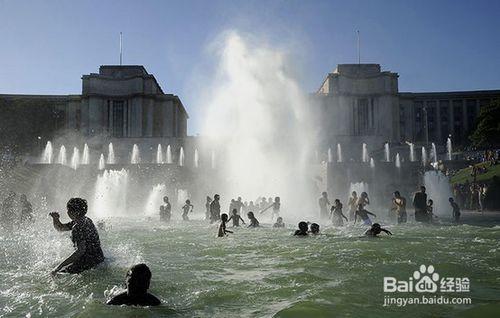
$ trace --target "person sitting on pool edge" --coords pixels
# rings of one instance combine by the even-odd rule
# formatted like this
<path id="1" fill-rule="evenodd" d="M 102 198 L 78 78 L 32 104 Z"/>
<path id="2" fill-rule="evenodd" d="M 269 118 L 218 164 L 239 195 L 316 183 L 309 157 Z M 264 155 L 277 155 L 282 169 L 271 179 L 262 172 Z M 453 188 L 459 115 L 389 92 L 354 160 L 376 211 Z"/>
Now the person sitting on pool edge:
<path id="1" fill-rule="evenodd" d="M 247 217 L 249 218 L 250 222 L 251 223 L 247 226 L 250 228 L 251 227 L 259 227 L 259 222 L 255 217 L 253 212 L 248 212 Z"/>
<path id="2" fill-rule="evenodd" d="M 85 216 L 88 208 L 87 201 L 81 198 L 71 198 L 67 204 L 67 212 L 72 221 L 64 224 L 60 222 L 60 216 L 58 212 L 52 212 L 49 214 L 52 218 L 54 227 L 59 231 L 71 231 L 71 237 L 76 250 L 67 258 L 56 267 L 52 272 L 53 275 L 60 271 L 74 274 L 79 273 L 92 268 L 104 261 L 104 256 L 101 247 L 98 232 L 91 219 Z"/>
<path id="3" fill-rule="evenodd" d="M 284 228 L 285 226 L 284 221 L 283 223 L 283 219 L 282 217 L 278 217 L 276 221 L 276 223 L 274 223 L 273 228 Z"/>
<path id="4" fill-rule="evenodd" d="M 149 268 L 146 264 L 138 264 L 131 267 L 127 272 L 125 281 L 126 283 L 127 290 L 111 298 L 107 303 L 109 305 L 148 306 L 156 306 L 161 304 L 161 301 L 155 296 L 147 292 L 149 288 L 152 274 Z"/>
<path id="5" fill-rule="evenodd" d="M 307 222 L 302 221 L 298 223 L 298 227 L 299 229 L 295 231 L 294 236 L 308 236 L 308 226 Z"/>
<path id="6" fill-rule="evenodd" d="M 370 229 L 366 231 L 364 235 L 372 237 L 375 237 L 382 232 L 384 232 L 389 235 L 393 235 L 392 234 L 390 231 L 383 228 L 382 229 L 379 223 L 374 223 Z"/>
<path id="7" fill-rule="evenodd" d="M 218 233 L 218 237 L 223 237 L 227 235 L 227 233 L 233 233 L 232 231 L 226 230 L 226 224 L 228 221 L 228 215 L 224 213 L 221 216 L 221 223 L 219 227 Z M 235 209 L 234 211 L 236 211 Z"/>
<path id="8" fill-rule="evenodd" d="M 310 233 L 314 235 L 316 235 L 320 234 L 319 231 L 320 233 L 320 228 L 319 224 L 315 223 L 311 223 L 313 224 L 310 224 Z"/>

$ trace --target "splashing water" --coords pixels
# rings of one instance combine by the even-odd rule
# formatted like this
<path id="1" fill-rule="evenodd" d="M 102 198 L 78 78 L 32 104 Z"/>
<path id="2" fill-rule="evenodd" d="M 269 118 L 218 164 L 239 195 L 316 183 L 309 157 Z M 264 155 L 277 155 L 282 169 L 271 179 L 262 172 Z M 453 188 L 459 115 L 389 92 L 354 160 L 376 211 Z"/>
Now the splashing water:
<path id="1" fill-rule="evenodd" d="M 441 171 L 436 170 L 434 171 L 429 171 L 425 172 L 424 177 L 424 182 L 428 196 L 428 199 L 432 199 L 434 202 L 434 206 L 433 213 L 437 215 L 443 216 L 447 216 L 451 215 L 451 208 L 448 200 L 451 197 L 453 197 L 449 180 Z"/>
<path id="2" fill-rule="evenodd" d="M 437 156 L 437 151 L 435 143 L 432 143 L 431 146 L 432 146 L 431 150 L 431 154 L 432 162 L 435 163 L 438 161 Z"/>
<path id="3" fill-rule="evenodd" d="M 46 164 L 51 164 L 53 161 L 53 147 L 51 141 L 48 141 L 42 155 L 41 163 Z"/>
<path id="4" fill-rule="evenodd" d="M 172 164 L 172 159 L 171 146 L 169 145 L 167 146 L 166 155 L 166 163 L 168 164 Z"/>
<path id="5" fill-rule="evenodd" d="M 102 174 L 97 177 L 94 193 L 94 202 L 92 206 L 93 215 L 100 217 L 107 217 L 124 215 L 127 209 L 126 202 L 127 197 L 128 173 L 125 169 L 119 171 L 109 170 L 105 170 Z"/>
<path id="6" fill-rule="evenodd" d="M 342 161 L 343 163 L 342 150 L 342 149 L 340 144 L 337 144 L 337 162 L 341 163 Z"/>
<path id="7" fill-rule="evenodd" d="M 328 159 L 328 163 L 332 163 L 333 161 L 333 157 L 331 148 L 328 148 L 328 153 L 327 151 Z"/>
<path id="8" fill-rule="evenodd" d="M 422 159 L 422 165 L 425 166 L 427 165 L 427 153 L 425 147 L 422 147 L 422 156 L 421 161 Z"/>
<path id="9" fill-rule="evenodd" d="M 156 157 L 156 163 L 158 164 L 162 164 L 164 163 L 163 158 L 163 153 L 161 144 L 158 144 L 157 148 Z"/>
<path id="10" fill-rule="evenodd" d="M 64 145 L 61 145 L 59 152 L 57 163 L 61 164 L 62 165 L 67 165 L 67 158 L 66 149 Z"/>
<path id="11" fill-rule="evenodd" d="M 193 164 L 195 168 L 198 168 L 199 164 L 199 158 L 198 149 L 195 149 L 194 153 Z"/>
<path id="12" fill-rule="evenodd" d="M 369 194 L 369 188 L 368 183 L 362 182 L 358 182 L 354 183 L 350 183 L 350 186 L 349 191 L 346 195 L 346 197 L 349 197 L 352 192 L 355 191 L 357 192 L 358 196 L 359 197 L 362 192 L 365 192 Z"/>
<path id="13" fill-rule="evenodd" d="M 375 167 L 375 162 L 373 158 L 370 158 L 370 166 L 373 170 Z"/>
<path id="14" fill-rule="evenodd" d="M 184 151 L 183 147 L 181 147 L 179 153 L 179 166 L 182 166 L 180 167 L 184 166 Z"/>
<path id="15" fill-rule="evenodd" d="M 369 160 L 368 152 L 366 143 L 363 143 L 362 146 L 362 161 L 364 162 L 368 162 Z"/>
<path id="16" fill-rule="evenodd" d="M 131 157 L 131 164 L 139 164 L 141 161 L 140 157 L 140 153 L 139 148 L 137 144 L 134 144 L 133 147 Z"/>
<path id="17" fill-rule="evenodd" d="M 112 143 L 109 143 L 108 148 L 108 153 L 107 164 L 114 164 L 116 163 L 115 159 L 114 148 Z"/>
<path id="18" fill-rule="evenodd" d="M 79 164 L 80 164 L 80 157 L 79 150 L 76 146 L 75 148 L 74 146 L 71 161 L 71 167 L 76 170 L 77 169 Z"/>
<path id="19" fill-rule="evenodd" d="M 386 162 L 390 162 L 390 152 L 389 143 L 385 143 L 384 148 L 385 160 Z"/>
<path id="20" fill-rule="evenodd" d="M 413 162 L 416 160 L 415 155 L 415 148 L 413 143 L 411 143 L 409 144 L 410 148 L 410 161 Z"/>
<path id="21" fill-rule="evenodd" d="M 447 158 L 448 160 L 452 160 L 452 143 L 451 138 L 447 138 Z"/>
<path id="22" fill-rule="evenodd" d="M 154 186 L 153 187 L 148 196 L 144 209 L 146 216 L 150 216 L 157 215 L 159 210 L 159 206 L 163 203 L 162 199 L 166 194 L 166 188 L 165 184 L 158 184 Z"/>
<path id="23" fill-rule="evenodd" d="M 89 148 L 86 142 L 84 145 L 84 147 L 81 162 L 82 165 L 88 165 L 90 161 L 89 154 Z"/>
<path id="24" fill-rule="evenodd" d="M 395 161 L 395 165 L 397 168 L 401 168 L 401 164 L 400 157 L 399 153 L 396 153 Z"/>
<path id="25" fill-rule="evenodd" d="M 104 154 L 101 153 L 99 160 L 98 167 L 99 170 L 104 170 L 105 168 L 105 163 Z"/>

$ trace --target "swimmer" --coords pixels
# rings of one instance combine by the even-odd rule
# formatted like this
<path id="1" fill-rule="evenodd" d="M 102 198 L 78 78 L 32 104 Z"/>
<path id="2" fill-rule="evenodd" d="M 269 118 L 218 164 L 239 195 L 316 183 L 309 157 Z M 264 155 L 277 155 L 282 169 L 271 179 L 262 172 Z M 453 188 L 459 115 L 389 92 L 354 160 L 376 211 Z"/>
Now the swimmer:
<path id="1" fill-rule="evenodd" d="M 366 236 L 375 237 L 382 232 L 384 232 L 389 235 L 393 235 L 392 234 L 390 231 L 383 228 L 382 229 L 379 223 L 374 223 L 369 230 L 366 231 L 364 235 Z"/>
<path id="2" fill-rule="evenodd" d="M 343 206 L 339 199 L 335 199 L 334 204 L 331 208 L 331 212 L 330 213 L 334 226 L 344 226 L 342 217 L 343 218 L 347 221 L 348 221 L 347 217 L 342 213 L 342 208 Z"/>
<path id="3" fill-rule="evenodd" d="M 219 237 L 223 237 L 227 235 L 227 233 L 233 233 L 232 231 L 226 230 L 226 224 L 229 220 L 228 219 L 228 215 L 224 213 L 221 216 L 221 222 L 219 227 L 218 236 Z M 236 209 L 232 210 L 235 211 L 236 211 Z"/>
<path id="4" fill-rule="evenodd" d="M 259 227 L 259 221 L 255 218 L 254 213 L 250 211 L 247 215 L 250 221 L 250 224 L 248 225 L 249 229 L 251 227 L 256 228 L 254 227 Z"/>
<path id="5" fill-rule="evenodd" d="M 58 212 L 52 212 L 49 214 L 52 218 L 54 227 L 59 231 L 71 231 L 71 235 L 73 243 L 76 249 L 73 253 L 56 267 L 51 273 L 54 275 L 61 271 L 73 274 L 81 272 L 92 268 L 104 261 L 104 256 L 101 247 L 98 232 L 91 219 L 85 216 L 88 210 L 87 201 L 81 198 L 71 198 L 67 204 L 67 212 L 72 221 L 64 224 L 60 222 L 60 216 Z"/>
<path id="6" fill-rule="evenodd" d="M 239 221 L 241 220 L 243 224 L 245 224 L 244 220 L 241 217 L 237 212 L 237 210 L 235 207 L 232 211 L 232 215 L 231 216 L 226 222 L 229 222 L 231 219 L 233 222 L 233 227 L 239 227 Z"/>
<path id="7" fill-rule="evenodd" d="M 308 224 L 306 222 L 302 221 L 298 223 L 298 227 L 299 229 L 295 231 L 294 236 L 308 236 Z"/>
<path id="8" fill-rule="evenodd" d="M 359 218 L 363 221 L 365 225 L 372 225 L 372 223 L 368 215 L 372 215 L 372 216 L 376 217 L 376 215 L 370 212 L 365 209 L 364 208 L 362 204 L 360 204 L 358 205 L 358 209 L 356 212 L 354 222 L 355 224 L 359 215 Z"/>
<path id="9" fill-rule="evenodd" d="M 285 226 L 284 221 L 283 223 L 283 219 L 282 217 L 278 217 L 276 221 L 276 223 L 274 223 L 273 228 L 284 228 Z"/>
<path id="10" fill-rule="evenodd" d="M 220 201 L 220 197 L 217 193 L 216 195 L 215 193 L 213 201 L 210 204 L 210 223 L 214 223 L 215 221 L 220 220 L 220 204 L 219 199 Z"/>
<path id="11" fill-rule="evenodd" d="M 160 221 L 164 221 L 169 222 L 171 218 L 171 204 L 169 201 L 169 200 L 168 196 L 164 196 L 163 199 L 164 204 L 160 206 Z"/>
<path id="12" fill-rule="evenodd" d="M 161 304 L 161 301 L 155 296 L 149 293 L 148 292 L 152 275 L 148 266 L 144 264 L 138 264 L 131 267 L 127 272 L 125 281 L 126 283 L 127 290 L 115 296 L 106 303 L 109 305 L 117 305 L 140 306 L 156 306 Z"/>
<path id="13" fill-rule="evenodd" d="M 185 201 L 185 205 L 182 207 L 183 213 L 182 212 L 182 217 L 184 221 L 188 221 L 189 220 L 188 215 L 188 213 L 193 211 L 194 206 L 191 203 L 189 199 Z"/>
<path id="14" fill-rule="evenodd" d="M 460 221 L 460 216 L 461 214 L 460 209 L 458 205 L 451 196 L 449 199 L 450 204 L 452 208 L 452 214 L 455 223 L 459 223 Z"/>
<path id="15" fill-rule="evenodd" d="M 319 231 L 320 233 L 320 228 L 319 224 L 315 223 L 311 223 L 313 224 L 310 224 L 310 233 L 314 235 L 316 235 L 320 234 Z"/>

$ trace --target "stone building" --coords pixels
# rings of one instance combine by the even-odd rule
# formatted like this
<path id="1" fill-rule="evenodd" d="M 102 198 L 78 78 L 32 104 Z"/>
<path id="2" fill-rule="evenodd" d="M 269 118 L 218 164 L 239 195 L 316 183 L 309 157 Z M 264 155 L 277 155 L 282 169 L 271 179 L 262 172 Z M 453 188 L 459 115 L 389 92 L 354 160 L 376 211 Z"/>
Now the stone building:
<path id="1" fill-rule="evenodd" d="M 382 71 L 379 64 L 339 64 L 333 73 L 329 73 L 313 98 L 316 102 L 316 114 L 321 127 L 321 146 L 326 149 L 338 143 L 358 149 L 363 141 L 373 148 L 381 148 L 384 142 L 401 143 L 407 141 L 417 143 L 435 142 L 437 144 L 444 144 L 450 135 L 455 144 L 465 143 L 479 113 L 481 107 L 500 97 L 500 90 L 478 91 L 418 93 L 399 92 L 398 83 L 398 74 L 388 71 Z"/>

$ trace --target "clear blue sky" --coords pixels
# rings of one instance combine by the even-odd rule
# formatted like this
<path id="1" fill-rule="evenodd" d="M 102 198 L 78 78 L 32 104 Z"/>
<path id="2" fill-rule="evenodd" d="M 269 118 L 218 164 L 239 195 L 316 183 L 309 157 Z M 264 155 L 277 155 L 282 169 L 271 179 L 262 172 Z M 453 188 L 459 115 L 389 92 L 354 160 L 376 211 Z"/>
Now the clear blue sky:
<path id="1" fill-rule="evenodd" d="M 400 91 L 422 91 L 500 89 L 500 1 L 493 0 L 407 1 L 317 1 L 311 0 L 239 1 L 235 0 L 219 1 L 212 0 L 196 1 L 107 1 L 40 1 L 0 0 L 0 93 L 39 94 L 79 94 L 81 90 L 81 75 L 98 71 L 98 65 L 118 63 L 118 35 L 121 30 L 124 34 L 124 64 L 142 64 L 155 75 L 165 91 L 179 95 L 190 113 L 190 133 L 197 133 L 197 110 L 189 104 L 193 99 L 189 87 L 197 72 L 204 70 L 215 62 L 207 52 L 207 47 L 216 36 L 225 30 L 234 29 L 266 37 L 278 43 L 294 43 L 297 48 L 296 57 L 301 73 L 300 82 L 307 91 L 316 91 L 326 74 L 339 63 L 356 63 L 356 29 L 361 30 L 362 46 L 362 62 L 382 64 L 383 69 L 400 73 Z"/>

